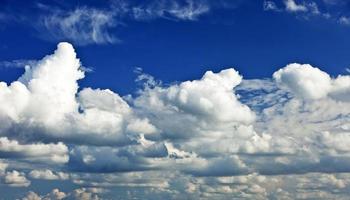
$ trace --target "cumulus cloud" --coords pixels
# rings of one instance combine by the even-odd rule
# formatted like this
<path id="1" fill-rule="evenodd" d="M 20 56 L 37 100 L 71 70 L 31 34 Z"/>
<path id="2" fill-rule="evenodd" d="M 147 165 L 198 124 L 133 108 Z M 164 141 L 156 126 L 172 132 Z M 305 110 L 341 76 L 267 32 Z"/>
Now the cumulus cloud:
<path id="1" fill-rule="evenodd" d="M 130 188 L 143 187 L 150 195 L 165 194 L 184 199 L 189 196 L 195 199 L 200 197 L 217 198 L 234 193 L 239 198 L 266 198 L 274 196 L 286 199 L 294 197 L 291 193 L 301 188 L 304 192 L 299 196 L 308 197 L 315 195 L 305 185 L 317 188 L 329 187 L 331 192 L 323 191 L 326 198 L 336 190 L 346 191 L 348 182 L 336 173 L 348 173 L 350 169 L 349 155 L 350 109 L 350 76 L 344 75 L 333 77 L 320 69 L 307 64 L 290 64 L 276 71 L 270 79 L 245 80 L 233 67 L 216 72 L 208 71 L 201 78 L 167 85 L 140 71 L 138 80 L 146 82 L 134 97 L 124 98 L 109 89 L 79 88 L 78 81 L 85 76 L 73 47 L 68 43 L 60 43 L 54 53 L 45 57 L 33 65 L 26 67 L 24 73 L 18 80 L 11 83 L 0 82 L 0 157 L 4 158 L 0 167 L 0 176 L 6 185 L 22 187 L 31 185 L 24 172 L 35 182 L 52 180 L 56 182 L 67 181 L 84 188 L 62 194 L 59 190 L 46 194 L 29 193 L 27 198 L 52 198 L 56 195 L 66 198 L 93 198 L 107 187 L 125 187 Z M 16 162 L 27 163 L 20 170 Z M 312 185 L 309 180 L 319 181 L 321 185 Z M 291 186 L 293 182 L 301 183 L 298 187 Z M 132 197 L 137 195 L 131 193 L 124 195 Z M 324 176 L 324 172 L 331 173 L 329 177 Z M 231 176 L 234 184 L 229 181 Z M 275 189 L 269 186 L 275 184 Z"/>
<path id="2" fill-rule="evenodd" d="M 52 180 L 65 180 L 69 179 L 69 174 L 68 174 L 61 172 L 55 172 L 57 173 L 50 171 L 52 170 L 45 169 L 47 170 L 32 170 L 29 174 L 30 177 L 35 179 Z"/>
<path id="3" fill-rule="evenodd" d="M 307 99 L 319 99 L 324 98 L 329 95 L 336 99 L 341 100 L 348 100 L 348 92 L 350 88 L 350 76 L 341 76 L 341 75 L 336 78 L 332 78 L 326 73 L 317 68 L 313 67 L 310 65 L 303 65 L 295 63 L 286 66 L 286 67 L 279 70 L 273 74 L 274 78 L 279 85 L 287 88 L 299 97 Z"/>
<path id="4" fill-rule="evenodd" d="M 254 121 L 254 113 L 246 106 L 240 103 L 236 96 L 233 92 L 233 88 L 237 86 L 241 81 L 241 76 L 233 69 L 227 69 L 218 73 L 208 72 L 199 80 L 189 81 L 184 82 L 178 85 L 173 85 L 167 88 L 158 87 L 145 89 L 139 97 L 135 99 L 134 103 L 136 107 L 149 116 L 154 116 L 154 118 L 150 118 L 150 122 L 162 130 L 162 137 L 196 137 L 192 134 L 200 134 L 208 131 L 223 128 L 222 126 L 227 126 L 235 124 L 248 124 Z M 186 124 L 186 130 L 182 130 L 178 127 L 174 127 L 175 124 Z M 172 119 L 168 117 L 173 116 Z"/>
<path id="5" fill-rule="evenodd" d="M 63 192 L 62 192 L 57 189 L 53 189 L 50 193 L 44 196 L 43 200 L 60 200 L 65 198 L 66 197 L 68 196 Z"/>
<path id="6" fill-rule="evenodd" d="M 279 70 L 273 74 L 274 79 L 282 86 L 285 86 L 292 91 L 297 95 L 310 99 L 317 99 L 325 97 L 331 89 L 331 80 L 330 76 L 326 73 L 322 71 L 317 68 L 315 68 L 310 65 L 301 65 L 294 63 L 296 64 L 291 64 Z"/>
<path id="7" fill-rule="evenodd" d="M 1 128 L 2 133 L 11 137 L 17 136 L 23 140 L 35 140 L 35 137 L 47 138 L 47 141 L 60 141 L 65 140 L 71 142 L 92 142 L 96 144 L 106 143 L 115 144 L 130 143 L 131 139 L 124 134 L 127 128 L 131 131 L 137 131 L 137 126 L 147 127 L 149 133 L 157 130 L 148 123 L 147 119 L 139 119 L 134 116 L 130 107 L 119 95 L 108 90 L 93 89 L 87 88 L 78 93 L 78 86 L 77 81 L 84 77 L 84 72 L 80 69 L 81 65 L 72 46 L 67 43 L 60 43 L 57 48 L 54 54 L 45 57 L 35 65 L 26 67 L 25 73 L 16 81 L 8 85 L 2 81 L 0 84 L 0 100 L 1 104 L 0 109 L 1 113 L 0 118 L 3 124 Z"/>
<path id="8" fill-rule="evenodd" d="M 11 187 L 28 187 L 31 183 L 32 182 L 28 180 L 23 172 L 19 172 L 15 170 L 14 170 L 10 172 L 7 172 L 4 178 L 4 183 L 10 186 Z"/>
<path id="9" fill-rule="evenodd" d="M 298 4 L 293 0 L 286 0 L 284 1 L 286 8 L 286 10 L 290 12 L 304 12 L 308 11 L 307 7 L 304 5 Z"/>
<path id="10" fill-rule="evenodd" d="M 21 199 L 24 200 L 41 200 L 41 197 L 39 195 L 32 191 L 30 191 L 26 196 Z"/>
<path id="11" fill-rule="evenodd" d="M 84 188 L 80 188 L 82 189 L 78 189 L 74 190 L 72 196 L 74 196 L 75 199 L 80 200 L 86 200 L 84 199 L 91 200 L 98 200 L 100 199 L 97 194 L 95 194 L 92 192 L 91 192 Z"/>
<path id="12" fill-rule="evenodd" d="M 5 137 L 0 137 L 0 157 L 7 158 L 16 158 L 21 159 L 38 162 L 51 163 L 60 164 L 67 163 L 69 159 L 67 146 L 62 143 L 52 144 L 43 144 L 39 143 L 29 144 L 20 144 L 15 140 L 10 140 Z"/>

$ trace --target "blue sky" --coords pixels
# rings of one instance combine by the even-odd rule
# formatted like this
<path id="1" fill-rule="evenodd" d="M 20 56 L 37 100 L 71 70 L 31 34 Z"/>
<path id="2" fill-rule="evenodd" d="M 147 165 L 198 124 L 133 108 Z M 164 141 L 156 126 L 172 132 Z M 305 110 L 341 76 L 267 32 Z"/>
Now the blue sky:
<path id="1" fill-rule="evenodd" d="M 350 2 L 342 0 L 168 0 L 130 1 L 126 0 L 48 1 L 39 0 L 27 1 L 2 0 L 0 4 L 0 199 L 239 199 L 347 199 L 350 189 L 350 60 Z"/>
<path id="2" fill-rule="evenodd" d="M 344 73 L 349 64 L 347 53 L 349 49 L 350 39 L 344 36 L 350 33 L 349 26 L 338 21 L 342 17 L 346 17 L 349 13 L 346 5 L 325 4 L 323 1 L 317 2 L 321 13 L 331 13 L 331 19 L 307 12 L 291 12 L 285 11 L 283 2 L 275 1 L 281 11 L 263 10 L 263 2 L 249 1 L 206 2 L 209 9 L 190 20 L 181 19 L 171 16 L 155 16 L 150 19 L 140 19 L 136 20 L 129 16 L 115 17 L 108 20 L 114 21 L 115 25 L 100 25 L 105 30 L 100 34 L 100 38 L 111 37 L 115 38 L 114 42 L 105 41 L 97 44 L 93 41 L 80 41 L 67 34 L 62 34 L 58 37 L 53 36 L 55 25 L 46 28 L 40 21 L 56 9 L 64 9 L 68 12 L 83 8 L 101 9 L 101 11 L 108 11 L 112 9 L 109 2 L 86 1 L 73 3 L 59 1 L 49 2 L 23 2 L 4 1 L 1 6 L 2 13 L 5 17 L 2 21 L 0 59 L 6 61 L 21 59 L 39 59 L 46 52 L 53 50 L 57 42 L 68 41 L 74 45 L 82 60 L 83 64 L 95 70 L 81 83 L 85 86 L 92 85 L 104 88 L 111 88 L 123 94 L 131 93 L 135 88 L 133 71 L 135 67 L 140 67 L 157 78 L 167 82 L 181 81 L 200 77 L 203 72 L 209 69 L 218 70 L 228 67 L 234 67 L 248 78 L 270 77 L 275 70 L 291 62 L 309 63 L 318 66 L 333 75 Z M 16 78 L 20 70 L 2 68 L 1 80 L 12 80 Z M 143 4 L 137 1 L 132 4 Z M 17 17 L 17 12 L 22 14 Z M 83 32 L 88 30 L 78 30 Z"/>

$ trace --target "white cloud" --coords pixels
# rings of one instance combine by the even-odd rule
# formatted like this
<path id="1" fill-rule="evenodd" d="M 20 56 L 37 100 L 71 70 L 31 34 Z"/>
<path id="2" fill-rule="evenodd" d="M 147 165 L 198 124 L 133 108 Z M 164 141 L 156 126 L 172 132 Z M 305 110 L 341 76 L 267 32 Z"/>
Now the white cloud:
<path id="1" fill-rule="evenodd" d="M 350 165 L 348 158 L 349 153 L 350 109 L 350 76 L 344 75 L 333 77 L 321 70 L 306 64 L 290 64 L 275 72 L 272 79 L 243 80 L 242 76 L 232 68 L 215 72 L 207 71 L 200 79 L 186 81 L 165 86 L 149 75 L 139 74 L 146 83 L 138 92 L 136 97 L 129 96 L 126 100 L 116 93 L 108 89 L 79 88 L 78 81 L 85 76 L 72 46 L 67 43 L 60 43 L 54 54 L 46 57 L 32 66 L 26 68 L 25 72 L 20 78 L 9 85 L 3 82 L 0 85 L 0 121 L 1 125 L 0 156 L 5 158 L 11 169 L 16 165 L 10 162 L 28 163 L 20 168 L 30 171 L 29 176 L 37 181 L 54 180 L 61 181 L 71 179 L 73 183 L 82 187 L 143 187 L 150 191 L 171 194 L 183 199 L 187 190 L 194 199 L 201 196 L 213 199 L 225 195 L 235 194 L 239 198 L 266 198 L 272 195 L 285 198 L 292 197 L 290 191 L 297 190 L 296 186 L 291 186 L 290 182 L 301 182 L 312 187 L 328 187 L 332 190 L 347 190 L 348 185 L 344 178 L 339 178 L 335 173 L 342 172 L 349 173 Z M 8 184 L 25 186 L 30 184 L 24 173 L 6 171 L 7 166 L 3 165 L 0 176 L 9 177 Z M 68 197 L 93 197 L 99 190 L 92 190 L 85 188 L 64 195 Z M 307 176 L 310 172 L 320 173 L 333 173 L 335 177 L 317 178 Z M 295 177 L 289 174 L 303 174 L 304 178 L 321 182 L 319 186 Z M 226 182 L 230 180 L 223 177 L 239 176 L 239 186 Z M 303 191 L 301 196 L 315 195 L 301 184 Z M 327 191 L 323 191 L 326 197 L 332 194 Z M 47 195 L 37 195 L 43 200 Z M 58 190 L 49 195 L 59 194 Z M 50 171 L 53 169 L 67 173 Z M 269 179 L 265 183 L 262 179 Z"/>
<path id="2" fill-rule="evenodd" d="M 265 0 L 263 4 L 263 7 L 264 11 L 280 11 L 280 9 L 279 9 L 274 1 L 267 1 Z"/>
<path id="3" fill-rule="evenodd" d="M 29 144 L 20 144 L 15 140 L 10 140 L 5 137 L 0 137 L 0 155 L 4 157 L 16 158 L 21 159 L 32 161 L 42 162 L 49 163 L 62 164 L 67 163 L 69 159 L 67 146 L 62 143 L 52 144 L 43 144 L 39 143 Z"/>
<path id="4" fill-rule="evenodd" d="M 11 172 L 7 172 L 4 178 L 4 183 L 10 186 L 11 187 L 27 187 L 32 183 L 26 178 L 24 173 L 14 170 Z"/>
<path id="5" fill-rule="evenodd" d="M 77 200 L 98 200 L 100 199 L 97 194 L 91 193 L 93 192 L 88 191 L 84 188 L 79 188 L 81 189 L 77 189 L 73 191 L 72 196 Z"/>
<path id="6" fill-rule="evenodd" d="M 157 130 L 149 124 L 146 118 L 138 119 L 133 115 L 132 110 L 126 102 L 118 95 L 109 90 L 105 90 L 86 88 L 77 93 L 78 87 L 77 81 L 84 77 L 84 72 L 80 69 L 81 65 L 72 46 L 67 43 L 60 43 L 54 54 L 45 57 L 35 65 L 30 67 L 26 67 L 26 71 L 19 79 L 8 86 L 5 82 L 0 82 L 0 112 L 1 110 L 0 119 L 3 125 L 0 129 L 4 134 L 12 132 L 9 136 L 18 135 L 29 140 L 35 140 L 35 137 L 42 137 L 57 141 L 66 140 L 76 143 L 85 143 L 89 141 L 98 144 L 104 144 L 129 143 L 130 139 L 125 133 L 127 128 L 131 131 L 137 131 L 137 126 L 147 127 L 149 133 Z"/>
<path id="7" fill-rule="evenodd" d="M 192 174 L 196 176 L 230 176 L 242 174 L 248 174 L 249 170 L 247 166 L 246 166 L 244 162 L 242 162 L 238 156 L 227 156 L 227 157 L 211 159 L 209 160 L 204 160 L 206 159 L 195 161 L 192 165 L 187 167 L 184 171 L 188 173 Z"/>
<path id="8" fill-rule="evenodd" d="M 209 12 L 210 8 L 208 4 L 204 1 L 199 1 L 187 0 L 183 3 L 176 1 L 155 1 L 149 4 L 137 6 L 132 8 L 132 12 L 135 19 L 140 20 L 147 20 L 155 18 L 164 18 L 171 19 L 171 18 L 179 20 L 197 20 L 199 16 Z"/>
<path id="9" fill-rule="evenodd" d="M 348 17 L 343 16 L 339 18 L 339 23 L 345 25 L 350 25 L 350 18 Z"/>
<path id="10" fill-rule="evenodd" d="M 144 21 L 160 18 L 171 20 L 193 21 L 210 11 L 210 4 L 205 1 L 196 1 L 192 0 L 178 1 L 165 1 L 152 1 L 134 4 L 126 1 L 109 2 L 106 8 L 88 7 L 76 7 L 73 9 L 63 9 L 40 4 L 39 8 L 45 10 L 45 14 L 40 16 L 38 28 L 40 32 L 45 30 L 45 34 L 41 33 L 47 39 L 62 40 L 67 40 L 73 42 L 78 45 L 101 44 L 115 43 L 120 41 L 117 36 L 113 34 L 114 30 L 128 20 Z"/>
<path id="11" fill-rule="evenodd" d="M 47 170 L 32 170 L 29 174 L 30 177 L 35 179 L 52 180 L 65 180 L 69 179 L 69 174 L 68 174 L 61 172 L 56 172 L 56 173 L 50 170 L 46 169 Z"/>
<path id="12" fill-rule="evenodd" d="M 297 95 L 304 98 L 311 99 L 317 99 L 325 97 L 330 92 L 331 88 L 331 80 L 330 76 L 326 73 L 322 71 L 317 68 L 314 68 L 310 65 L 302 65 L 294 63 L 286 66 L 286 67 L 279 70 L 273 74 L 273 76 L 277 83 L 283 87 L 285 86 Z"/>
<path id="13" fill-rule="evenodd" d="M 58 189 L 53 189 L 51 192 L 45 195 L 40 195 L 32 191 L 29 191 L 26 196 L 21 199 L 23 200 L 60 200 L 65 199 L 69 197 L 69 193 L 67 196 L 67 194 L 63 192 Z"/>
<path id="14" fill-rule="evenodd" d="M 136 98 L 134 103 L 138 109 L 141 109 L 144 114 L 148 116 L 155 116 L 154 121 L 150 117 L 150 122 L 160 128 L 164 135 L 173 136 L 167 134 L 177 134 L 173 137 L 195 137 L 197 132 L 213 129 L 214 130 L 225 124 L 248 124 L 254 121 L 254 113 L 246 106 L 240 103 L 236 96 L 233 92 L 233 88 L 237 86 L 241 81 L 241 77 L 234 69 L 227 69 L 218 73 L 208 72 L 199 80 L 189 81 L 184 82 L 178 85 L 173 85 L 167 88 L 158 87 L 145 89 L 140 96 Z M 187 130 L 182 130 L 174 126 L 177 124 L 187 124 L 183 127 Z"/>
<path id="15" fill-rule="evenodd" d="M 42 200 L 42 199 L 39 195 L 32 191 L 29 191 L 26 196 L 21 199 L 24 200 Z"/>
<path id="16" fill-rule="evenodd" d="M 117 42 L 117 40 L 114 36 L 109 33 L 109 29 L 115 27 L 117 22 L 115 21 L 113 12 L 106 10 L 100 10 L 92 8 L 81 7 L 70 11 L 62 10 L 56 10 L 52 15 L 44 16 L 42 19 L 42 23 L 53 37 L 60 40 L 64 39 L 66 40 L 70 40 L 82 45 L 94 43 L 100 44 Z"/>
<path id="17" fill-rule="evenodd" d="M 298 4 L 294 1 L 296 0 L 284 0 L 284 3 L 286 7 L 286 10 L 290 12 L 304 12 L 308 11 L 308 8 L 304 5 Z"/>
<path id="18" fill-rule="evenodd" d="M 329 96 L 333 97 L 334 99 L 347 101 L 349 100 L 350 82 L 350 76 L 339 76 L 333 79 L 326 73 L 317 68 L 313 67 L 310 65 L 303 65 L 295 63 L 294 64 L 290 64 L 274 73 L 273 77 L 276 81 L 282 88 L 285 87 L 291 91 L 296 95 L 302 98 L 309 99 L 320 99 Z"/>
<path id="19" fill-rule="evenodd" d="M 43 197 L 43 200 L 59 200 L 64 199 L 69 195 L 67 195 L 63 192 L 62 192 L 57 189 L 53 189 L 51 192 Z"/>
<path id="20" fill-rule="evenodd" d="M 0 176 L 4 175 L 6 171 L 6 170 L 8 167 L 8 163 L 2 162 L 0 160 Z"/>
<path id="21" fill-rule="evenodd" d="M 283 0 L 284 5 L 285 7 L 285 11 L 295 15 L 297 19 L 301 19 L 306 21 L 310 21 L 313 19 L 319 19 L 326 20 L 333 23 L 339 23 L 345 25 L 349 25 L 347 16 L 342 16 L 341 11 L 333 8 L 337 6 L 345 6 L 344 1 L 332 0 L 324 0 L 323 3 L 319 1 L 315 1 Z M 279 12 L 283 10 L 276 5 L 275 1 L 264 1 L 263 6 L 264 11 L 268 11 Z"/>
<path id="22" fill-rule="evenodd" d="M 30 60 L 18 59 L 20 60 L 4 61 L 0 61 L 0 68 L 14 68 L 12 67 L 17 68 L 23 68 L 28 65 L 30 65 L 28 66 L 34 65 L 36 64 L 36 60 Z"/>

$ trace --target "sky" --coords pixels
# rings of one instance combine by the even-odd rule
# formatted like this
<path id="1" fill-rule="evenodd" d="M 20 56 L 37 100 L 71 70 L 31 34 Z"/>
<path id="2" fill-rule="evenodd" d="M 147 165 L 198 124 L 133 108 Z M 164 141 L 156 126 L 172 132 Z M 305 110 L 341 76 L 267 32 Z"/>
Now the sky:
<path id="1" fill-rule="evenodd" d="M 50 1 L 38 0 L 26 1 L 2 0 L 0 4 L 0 200 L 123 199 L 347 199 L 350 194 L 350 53 L 350 0 L 152 0 L 140 1 L 122 0 Z"/>

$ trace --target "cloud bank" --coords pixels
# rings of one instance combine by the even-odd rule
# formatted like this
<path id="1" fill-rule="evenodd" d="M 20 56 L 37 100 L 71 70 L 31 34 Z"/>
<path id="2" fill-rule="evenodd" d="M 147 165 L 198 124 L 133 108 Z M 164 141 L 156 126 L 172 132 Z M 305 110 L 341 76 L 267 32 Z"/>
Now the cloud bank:
<path id="1" fill-rule="evenodd" d="M 217 72 L 207 71 L 201 78 L 165 86 L 148 75 L 140 74 L 139 80 L 146 82 L 135 97 L 122 97 L 109 89 L 91 88 L 79 88 L 78 80 L 84 78 L 84 72 L 72 44 L 59 43 L 54 53 L 26 67 L 21 77 L 11 83 L 0 82 L 0 166 L 1 183 L 7 187 L 30 187 L 35 182 L 46 181 L 69 182 L 80 188 L 69 191 L 55 189 L 51 193 L 29 192 L 24 199 L 97 198 L 101 195 L 108 195 L 109 188 L 126 187 L 136 191 L 140 188 L 148 194 L 147 198 L 164 195 L 170 198 L 225 198 L 232 195 L 242 198 L 291 198 L 298 192 L 301 198 L 339 198 L 348 195 L 348 174 L 350 170 L 349 154 L 350 130 L 350 97 L 350 76 L 344 75 L 333 77 L 320 69 L 307 64 L 290 64 L 276 71 L 270 79 L 245 80 L 235 69 L 230 68 Z M 137 197 L 139 193 L 120 193 L 123 197 Z"/>

